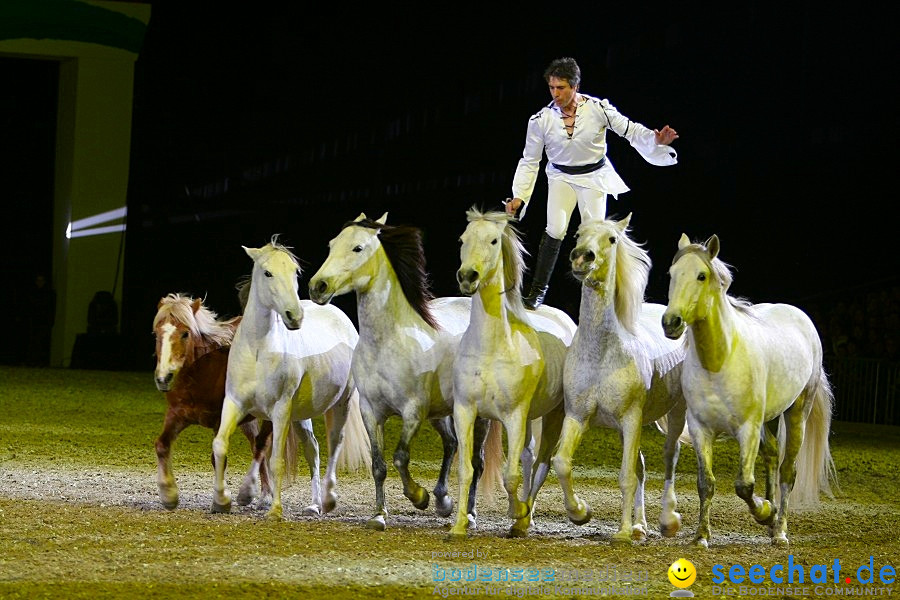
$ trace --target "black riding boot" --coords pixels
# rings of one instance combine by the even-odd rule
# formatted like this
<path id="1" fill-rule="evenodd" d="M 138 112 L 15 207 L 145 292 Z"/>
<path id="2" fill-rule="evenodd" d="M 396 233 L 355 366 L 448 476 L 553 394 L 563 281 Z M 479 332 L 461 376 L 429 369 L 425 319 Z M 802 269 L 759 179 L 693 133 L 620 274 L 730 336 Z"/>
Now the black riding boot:
<path id="1" fill-rule="evenodd" d="M 523 302 L 527 309 L 534 310 L 540 306 L 543 302 L 549 286 L 549 282 L 555 266 L 562 241 L 554 238 L 545 232 L 542 236 L 535 268 L 531 284 L 530 292 Z"/>

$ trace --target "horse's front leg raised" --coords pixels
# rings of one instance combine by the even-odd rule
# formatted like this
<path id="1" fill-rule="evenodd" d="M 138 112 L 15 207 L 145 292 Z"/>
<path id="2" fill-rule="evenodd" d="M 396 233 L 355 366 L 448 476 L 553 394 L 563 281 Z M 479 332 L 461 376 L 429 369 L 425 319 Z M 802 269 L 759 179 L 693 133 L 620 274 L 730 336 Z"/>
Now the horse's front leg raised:
<path id="1" fill-rule="evenodd" d="M 423 510 L 427 508 L 430 500 L 429 492 L 417 483 L 411 476 L 409 472 L 409 448 L 412 440 L 418 431 L 423 418 L 417 411 L 420 406 L 418 402 L 412 401 L 408 405 L 408 411 L 402 415 L 403 424 L 399 440 L 393 458 L 393 464 L 397 468 L 402 480 L 404 494 L 417 509 Z"/>
<path id="2" fill-rule="evenodd" d="M 530 509 L 528 503 L 519 499 L 518 493 L 522 478 L 522 470 L 523 466 L 520 461 L 508 460 L 504 480 L 504 486 L 507 492 L 509 501 L 508 516 L 516 522 L 510 530 L 510 537 L 520 537 L 527 534 L 527 529 L 517 528 L 516 524 L 528 516 Z M 521 454 L 525 445 L 529 427 L 527 411 L 527 407 L 512 414 L 504 423 L 506 428 L 508 444 L 508 456 L 513 457 Z"/>
<path id="3" fill-rule="evenodd" d="M 759 451 L 761 424 L 758 419 L 751 419 L 741 426 L 736 436 L 740 451 L 740 469 L 735 485 L 736 494 L 746 502 L 754 519 L 759 523 L 765 525 L 773 525 L 777 511 L 772 503 L 768 500 L 760 497 L 754 493 L 756 459 Z"/>
<path id="4" fill-rule="evenodd" d="M 179 500 L 178 488 L 171 467 L 171 446 L 181 431 L 189 425 L 169 407 L 166 412 L 163 429 L 155 444 L 158 461 L 158 485 L 160 500 L 165 508 L 171 510 L 177 507 Z"/>
<path id="5" fill-rule="evenodd" d="M 569 520 L 578 525 L 583 525 L 591 519 L 591 507 L 579 498 L 575 492 L 571 475 L 572 471 L 572 459 L 588 426 L 587 420 L 581 421 L 570 415 L 566 415 L 563 421 L 558 449 L 553 457 L 553 467 L 562 489 L 564 503 Z"/>
<path id="6" fill-rule="evenodd" d="M 219 428 L 213 441 L 214 477 L 213 499 L 211 509 L 212 513 L 226 513 L 231 511 L 231 499 L 224 482 L 227 455 L 230 439 L 238 423 L 244 416 L 234 399 L 226 395 L 223 404 Z"/>
<path id="7" fill-rule="evenodd" d="M 303 444 L 305 457 L 310 471 L 311 497 L 311 504 L 305 507 L 302 511 L 302 516 L 318 516 L 322 514 L 322 504 L 320 486 L 320 460 L 319 445 L 314 433 L 311 419 L 305 419 L 297 423 L 297 430 L 302 444 Z"/>
<path id="8" fill-rule="evenodd" d="M 667 416 L 667 431 L 664 447 L 665 478 L 662 499 L 662 507 L 660 517 L 660 533 L 666 537 L 674 537 L 681 528 L 681 516 L 677 511 L 677 500 L 674 486 L 676 469 L 680 451 L 680 436 L 684 429 L 686 414 L 686 408 L 684 400 L 680 400 L 670 411 Z"/>

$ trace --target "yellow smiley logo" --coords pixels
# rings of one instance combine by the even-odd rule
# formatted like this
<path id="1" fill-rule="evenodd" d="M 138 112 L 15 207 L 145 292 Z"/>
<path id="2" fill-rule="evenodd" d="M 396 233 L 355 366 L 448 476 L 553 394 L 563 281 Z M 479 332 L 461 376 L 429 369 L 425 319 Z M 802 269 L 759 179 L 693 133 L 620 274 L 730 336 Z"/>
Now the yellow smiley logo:
<path id="1" fill-rule="evenodd" d="M 671 564 L 668 570 L 668 578 L 673 585 L 679 588 L 686 588 L 693 584 L 696 579 L 697 572 L 693 564 L 689 561 L 682 558 Z"/>

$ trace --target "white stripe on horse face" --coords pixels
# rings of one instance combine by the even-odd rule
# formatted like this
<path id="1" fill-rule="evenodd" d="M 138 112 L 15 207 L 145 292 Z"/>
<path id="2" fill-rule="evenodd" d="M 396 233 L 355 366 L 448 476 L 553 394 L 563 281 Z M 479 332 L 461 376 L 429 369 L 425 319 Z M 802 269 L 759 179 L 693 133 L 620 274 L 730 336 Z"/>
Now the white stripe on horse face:
<path id="1" fill-rule="evenodd" d="M 158 358 L 156 371 L 157 377 L 161 376 L 177 369 L 172 363 L 172 339 L 173 335 L 177 330 L 175 326 L 170 323 L 164 323 L 161 327 L 161 339 L 160 343 L 161 353 Z"/>

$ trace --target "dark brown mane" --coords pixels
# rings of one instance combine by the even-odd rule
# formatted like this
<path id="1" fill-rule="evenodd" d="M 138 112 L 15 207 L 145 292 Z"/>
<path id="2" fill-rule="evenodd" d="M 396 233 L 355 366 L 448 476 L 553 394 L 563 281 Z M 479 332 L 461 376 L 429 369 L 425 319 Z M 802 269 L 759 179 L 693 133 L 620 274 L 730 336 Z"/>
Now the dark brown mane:
<path id="1" fill-rule="evenodd" d="M 430 289 L 422 240 L 422 232 L 418 228 L 404 225 L 396 226 L 383 225 L 371 219 L 367 218 L 359 221 L 346 223 L 344 227 L 359 226 L 377 230 L 383 248 L 396 274 L 405 297 L 413 308 L 429 326 L 438 329 L 439 325 L 430 310 L 429 303 L 434 297 Z"/>

